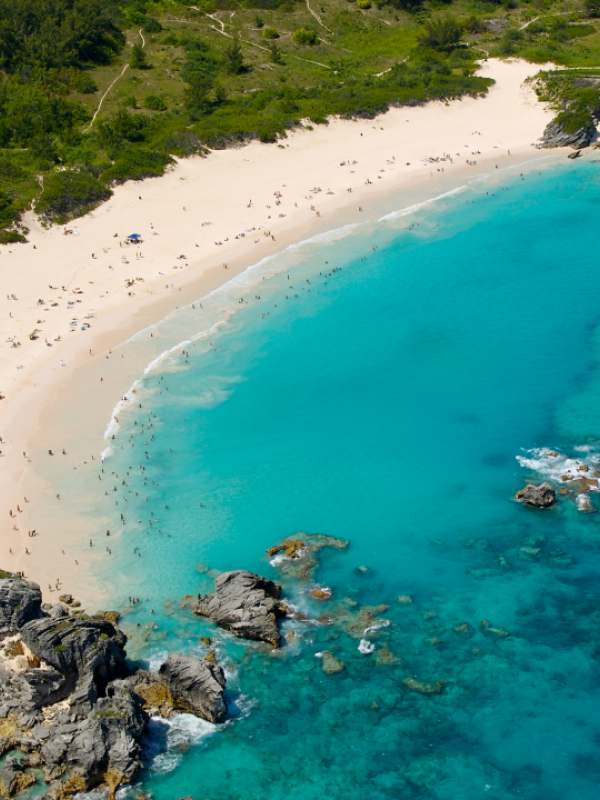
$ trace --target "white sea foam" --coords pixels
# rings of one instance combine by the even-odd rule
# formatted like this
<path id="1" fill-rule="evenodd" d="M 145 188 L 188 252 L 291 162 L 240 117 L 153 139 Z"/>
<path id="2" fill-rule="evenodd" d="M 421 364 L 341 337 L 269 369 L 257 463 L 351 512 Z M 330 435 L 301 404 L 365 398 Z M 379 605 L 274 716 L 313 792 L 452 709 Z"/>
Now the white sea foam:
<path id="1" fill-rule="evenodd" d="M 148 670 L 152 673 L 157 673 L 160 667 L 167 659 L 169 654 L 169 650 L 161 650 L 150 655 L 148 659 Z"/>
<path id="2" fill-rule="evenodd" d="M 198 745 L 207 737 L 216 733 L 229 723 L 213 724 L 189 714 L 179 714 L 168 720 L 155 716 L 151 717 L 143 741 L 145 760 L 151 762 L 150 770 L 156 774 L 165 774 L 175 769 L 181 761 L 183 753 L 187 751 L 189 747 Z"/>
<path id="3" fill-rule="evenodd" d="M 515 456 L 521 466 L 535 472 L 545 479 L 561 481 L 565 475 L 570 479 L 574 480 L 585 477 L 591 477 L 598 466 L 598 455 L 591 453 L 589 449 L 586 451 L 589 457 L 584 460 L 571 458 L 563 454 L 548 448 L 536 448 L 526 451 L 525 455 Z M 589 470 L 581 470 L 582 466 L 589 466 Z"/>
<path id="4" fill-rule="evenodd" d="M 591 500 L 588 494 L 583 493 L 578 495 L 576 502 L 578 510 L 584 512 L 591 512 L 595 510 Z"/>
<path id="5" fill-rule="evenodd" d="M 363 654 L 371 654 L 375 651 L 376 647 L 373 643 L 365 639 L 361 639 L 358 648 L 359 652 Z"/>
<path id="6" fill-rule="evenodd" d="M 419 203 L 413 204 L 405 208 L 394 211 L 384 216 L 379 219 L 380 222 L 399 218 L 413 213 L 429 205 L 447 197 L 457 194 L 467 189 L 469 184 L 466 184 L 432 198 L 430 198 Z"/>
<path id="7" fill-rule="evenodd" d="M 392 624 L 390 620 L 381 620 L 368 627 L 364 629 L 364 635 L 370 632 L 374 632 L 388 627 Z"/>

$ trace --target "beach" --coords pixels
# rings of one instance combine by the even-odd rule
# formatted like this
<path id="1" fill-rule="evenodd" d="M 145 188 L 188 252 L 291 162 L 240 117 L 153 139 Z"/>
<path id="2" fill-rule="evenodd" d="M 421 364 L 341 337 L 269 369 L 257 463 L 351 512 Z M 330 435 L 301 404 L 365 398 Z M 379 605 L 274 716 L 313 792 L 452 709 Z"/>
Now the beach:
<path id="1" fill-rule="evenodd" d="M 523 82 L 539 69 L 525 62 L 487 60 L 481 73 L 497 80 L 486 98 L 430 104 L 423 108 L 398 108 L 374 120 L 331 120 L 328 126 L 295 130 L 278 144 L 253 144 L 179 162 L 165 177 L 118 186 L 111 200 L 83 218 L 45 230 L 32 213 L 23 221 L 30 229 L 28 244 L 1 247 L 0 266 L 5 276 L 2 297 L 2 357 L 0 371 L 0 431 L 3 468 L 0 489 L 0 509 L 5 518 L 1 565 L 6 569 L 21 570 L 45 587 L 57 585 L 86 599 L 85 562 L 56 564 L 59 551 L 79 535 L 66 498 L 43 532 L 34 518 L 37 498 L 48 492 L 52 483 L 36 473 L 36 460 L 44 454 L 54 459 L 54 470 L 80 469 L 98 459 L 105 445 L 103 435 L 114 406 L 145 366 L 142 362 L 117 363 L 106 356 L 124 340 L 164 318 L 174 308 L 192 303 L 253 264 L 322 229 L 343 213 L 348 221 L 363 219 L 383 194 L 430 185 L 433 197 L 441 182 L 506 168 L 549 155 L 532 147 L 553 115 Z M 80 398 L 82 419 L 72 421 L 72 431 L 48 427 L 46 411 L 63 396 Z M 70 446 L 63 456 L 62 449 L 77 431 L 77 465 Z M 142 240 L 124 243 L 134 233 Z"/>

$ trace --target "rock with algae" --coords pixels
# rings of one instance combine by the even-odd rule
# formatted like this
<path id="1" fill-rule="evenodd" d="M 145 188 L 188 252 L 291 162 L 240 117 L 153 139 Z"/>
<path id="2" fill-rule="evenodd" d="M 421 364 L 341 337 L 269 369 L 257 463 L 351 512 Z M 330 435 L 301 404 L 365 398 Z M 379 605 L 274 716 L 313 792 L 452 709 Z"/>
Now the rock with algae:
<path id="1" fill-rule="evenodd" d="M 314 572 L 319 564 L 317 553 L 324 548 L 346 549 L 350 541 L 322 534 L 315 534 L 297 533 L 295 539 L 287 539 L 275 545 L 267 550 L 267 555 L 271 556 L 280 554 L 273 564 L 288 577 L 295 579 L 308 580 L 312 578 Z"/>
<path id="2" fill-rule="evenodd" d="M 448 682 L 444 680 L 440 680 L 430 683 L 424 683 L 413 677 L 409 677 L 403 681 L 404 685 L 410 690 L 417 693 L 428 696 L 441 694 Z"/>
<path id="3" fill-rule="evenodd" d="M 318 655 L 321 659 L 321 666 L 324 673 L 329 675 L 341 672 L 345 670 L 345 666 L 334 654 L 329 651 L 324 651 Z"/>

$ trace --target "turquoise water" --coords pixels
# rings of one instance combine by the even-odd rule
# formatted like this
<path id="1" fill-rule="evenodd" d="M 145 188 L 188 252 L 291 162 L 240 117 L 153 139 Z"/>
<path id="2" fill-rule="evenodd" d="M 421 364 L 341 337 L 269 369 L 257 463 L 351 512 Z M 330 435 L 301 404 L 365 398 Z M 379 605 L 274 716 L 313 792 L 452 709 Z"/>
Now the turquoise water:
<path id="1" fill-rule="evenodd" d="M 596 257 L 600 180 L 597 164 L 569 162 L 542 171 L 490 177 L 424 207 L 341 229 L 258 267 L 241 282 L 203 304 L 229 321 L 196 339 L 189 310 L 160 326 L 165 338 L 185 329 L 190 339 L 152 367 L 136 390 L 134 404 L 122 410 L 104 470 L 99 509 L 113 520 L 112 553 L 96 567 L 114 585 L 113 606 L 128 608 L 123 624 L 130 635 L 130 654 L 157 667 L 170 648 L 206 654 L 199 637 L 212 635 L 229 677 L 230 722 L 218 727 L 183 715 L 170 726 L 156 721 L 146 744 L 147 769 L 137 788 L 160 800 L 188 795 L 215 800 L 341 798 L 592 800 L 599 784 L 600 533 L 597 514 L 585 512 L 570 495 L 549 512 L 523 508 L 511 498 L 528 476 L 557 478 L 577 460 L 600 465 L 599 291 Z M 295 606 L 316 619 L 327 613 L 334 623 L 288 622 L 296 637 L 279 652 L 235 640 L 192 615 L 179 598 L 212 588 L 207 570 L 250 569 L 281 580 Z M 347 550 L 325 549 L 311 581 L 295 580 L 267 561 L 266 547 L 301 530 L 349 539 Z M 403 683 L 411 677 L 424 684 L 447 681 L 439 694 L 422 695 Z M 323 651 L 333 654 L 346 668 L 332 675 L 323 671 Z M 329 602 L 314 601 L 307 592 L 318 583 L 334 592 Z M 361 638 L 375 646 L 373 653 L 358 651 Z"/>

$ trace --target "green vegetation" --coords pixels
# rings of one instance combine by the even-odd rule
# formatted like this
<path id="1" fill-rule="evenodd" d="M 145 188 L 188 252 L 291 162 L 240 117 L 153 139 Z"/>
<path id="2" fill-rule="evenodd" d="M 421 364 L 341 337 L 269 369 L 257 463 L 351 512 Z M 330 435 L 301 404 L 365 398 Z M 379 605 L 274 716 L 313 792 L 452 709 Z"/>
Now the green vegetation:
<path id="1" fill-rule="evenodd" d="M 301 28 L 292 34 L 292 39 L 296 44 L 304 46 L 312 46 L 318 44 L 318 35 L 314 30 Z"/>
<path id="2" fill-rule="evenodd" d="M 433 18 L 426 21 L 418 38 L 418 43 L 421 48 L 428 48 L 444 52 L 449 52 L 456 49 L 459 45 L 463 35 L 463 27 L 456 18 L 449 15 L 441 17 Z"/>
<path id="3" fill-rule="evenodd" d="M 534 86 L 540 100 L 551 103 L 559 111 L 555 120 L 566 133 L 574 133 L 583 128 L 588 128 L 595 124 L 600 118 L 600 70 L 565 70 L 558 72 L 554 71 L 548 72 L 544 71 L 539 74 Z"/>
<path id="4" fill-rule="evenodd" d="M 266 39 L 270 39 L 271 40 L 279 38 L 279 34 L 276 29 L 270 26 L 266 26 L 262 31 L 262 37 Z"/>
<path id="5" fill-rule="evenodd" d="M 394 104 L 415 104 L 485 93 L 490 81 L 475 75 L 475 59 L 498 55 L 516 55 L 533 61 L 592 67 L 600 64 L 600 0 L 575 0 L 568 6 L 551 0 L 322 0 L 308 8 L 304 0 L 200 0 L 193 8 L 176 0 L 0 0 L 0 243 L 15 243 L 27 236 L 19 218 L 32 204 L 47 222 L 62 221 L 84 213 L 109 197 L 115 184 L 163 174 L 176 157 L 204 154 L 206 146 L 221 148 L 245 140 L 277 141 L 293 126 L 324 124 L 331 115 L 370 118 Z M 598 88 L 594 78 L 579 86 L 581 71 L 560 82 L 551 75 L 539 82 L 538 93 L 549 95 L 568 126 L 597 115 Z"/>

